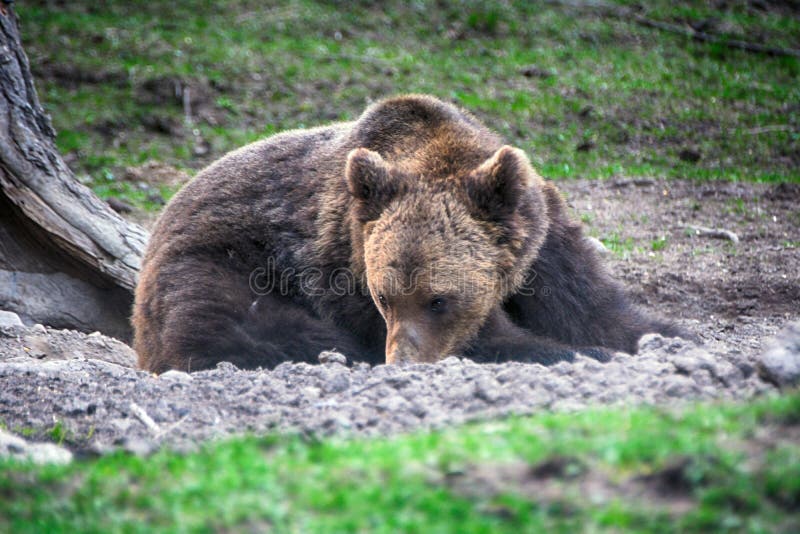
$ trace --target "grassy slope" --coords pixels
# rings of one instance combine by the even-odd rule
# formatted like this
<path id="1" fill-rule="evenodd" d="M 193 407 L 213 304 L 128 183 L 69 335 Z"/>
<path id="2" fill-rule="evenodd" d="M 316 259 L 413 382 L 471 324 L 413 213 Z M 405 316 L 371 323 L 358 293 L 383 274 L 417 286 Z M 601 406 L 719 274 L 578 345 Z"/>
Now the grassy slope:
<path id="1" fill-rule="evenodd" d="M 398 92 L 429 92 L 461 103 L 528 152 L 546 177 L 656 176 L 800 182 L 800 61 L 729 50 L 583 10 L 535 6 L 525 2 L 389 2 L 378 9 L 367 2 L 254 2 L 132 2 L 116 0 L 102 4 L 76 0 L 53 7 L 25 1 L 18 5 L 24 38 L 44 100 L 60 133 L 58 143 L 76 169 L 103 196 L 122 194 L 141 204 L 145 196 L 118 180 L 124 167 L 155 159 L 194 169 L 234 147 L 275 131 L 356 117 L 367 101 Z M 719 13 L 691 2 L 647 2 L 649 17 L 677 23 L 716 20 L 712 31 L 772 45 L 800 48 L 800 18 L 786 14 L 748 10 L 743 2 L 731 2 L 729 10 Z M 208 117 L 184 125 L 181 99 L 148 94 L 147 83 L 180 80 L 194 88 Z M 211 153 L 198 158 L 192 153 L 200 138 L 210 143 Z M 678 157 L 683 149 L 697 150 L 702 158 L 694 164 Z M 527 77 L 519 72 L 530 65 L 544 74 Z"/>
<path id="2" fill-rule="evenodd" d="M 796 393 L 747 405 L 704 404 L 671 411 L 649 408 L 600 408 L 573 414 L 546 414 L 388 439 L 331 440 L 312 444 L 293 437 L 245 438 L 204 447 L 200 452 L 180 456 L 163 450 L 147 460 L 122 454 L 60 467 L 36 468 L 18 464 L 0 464 L 0 532 L 73 532 L 148 531 L 151 527 L 189 531 L 231 528 L 299 532 L 483 532 L 590 531 L 628 529 L 645 532 L 674 531 L 709 531 L 790 532 L 800 528 L 800 445 L 797 440 L 800 419 L 800 395 Z M 485 473 L 512 473 L 511 479 L 491 486 L 472 475 L 478 465 Z M 554 480 L 542 474 L 541 465 L 567 465 Z"/>

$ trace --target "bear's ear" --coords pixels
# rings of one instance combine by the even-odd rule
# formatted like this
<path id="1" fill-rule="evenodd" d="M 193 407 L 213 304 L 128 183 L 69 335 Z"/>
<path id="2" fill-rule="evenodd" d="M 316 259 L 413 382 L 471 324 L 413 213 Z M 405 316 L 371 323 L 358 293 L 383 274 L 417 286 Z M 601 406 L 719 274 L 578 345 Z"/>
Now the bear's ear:
<path id="1" fill-rule="evenodd" d="M 495 154 L 468 175 L 465 185 L 467 194 L 472 205 L 475 215 L 486 220 L 501 220 L 513 214 L 517 207 L 520 199 L 524 197 L 526 191 L 531 184 L 533 173 L 528 158 L 522 150 L 506 145 L 498 150 Z"/>
<path id="2" fill-rule="evenodd" d="M 359 208 L 359 217 L 364 221 L 373 220 L 379 217 L 382 210 L 394 196 L 397 191 L 397 186 L 391 176 L 389 164 L 376 152 L 363 148 L 357 148 L 349 153 L 346 164 L 345 173 L 349 192 L 358 202 Z"/>

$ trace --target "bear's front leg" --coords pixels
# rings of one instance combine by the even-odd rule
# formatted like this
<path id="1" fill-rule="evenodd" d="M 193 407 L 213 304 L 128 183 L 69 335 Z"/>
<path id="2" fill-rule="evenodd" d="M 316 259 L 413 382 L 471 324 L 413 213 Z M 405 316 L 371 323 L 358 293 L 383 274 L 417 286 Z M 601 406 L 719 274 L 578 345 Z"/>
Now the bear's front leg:
<path id="1" fill-rule="evenodd" d="M 572 347 L 548 338 L 535 335 L 529 331 L 514 324 L 506 312 L 497 307 L 488 317 L 477 337 L 471 342 L 464 355 L 477 362 L 486 363 L 498 363 L 512 361 L 549 365 L 564 361 L 573 361 L 577 352 L 603 362 L 610 361 L 611 353 L 601 347 Z"/>

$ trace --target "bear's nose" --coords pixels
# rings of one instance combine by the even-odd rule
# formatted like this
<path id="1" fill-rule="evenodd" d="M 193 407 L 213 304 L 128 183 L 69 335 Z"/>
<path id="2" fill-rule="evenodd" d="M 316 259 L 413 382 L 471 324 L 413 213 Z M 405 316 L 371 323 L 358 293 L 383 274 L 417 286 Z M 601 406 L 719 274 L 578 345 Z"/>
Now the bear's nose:
<path id="1" fill-rule="evenodd" d="M 386 364 L 392 364 L 420 361 L 421 336 L 418 328 L 414 325 L 410 323 L 398 323 L 395 327 L 391 329 L 387 337 L 386 350 Z"/>

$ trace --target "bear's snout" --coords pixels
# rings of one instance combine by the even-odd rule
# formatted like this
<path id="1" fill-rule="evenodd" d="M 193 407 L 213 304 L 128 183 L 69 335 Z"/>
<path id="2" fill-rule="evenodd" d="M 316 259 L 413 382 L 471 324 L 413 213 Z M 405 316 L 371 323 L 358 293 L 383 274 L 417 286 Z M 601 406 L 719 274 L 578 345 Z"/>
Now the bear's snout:
<path id="1" fill-rule="evenodd" d="M 408 321 L 396 321 L 388 330 L 386 346 L 386 363 L 391 364 L 408 363 L 421 361 L 421 351 L 425 345 L 420 326 Z"/>

